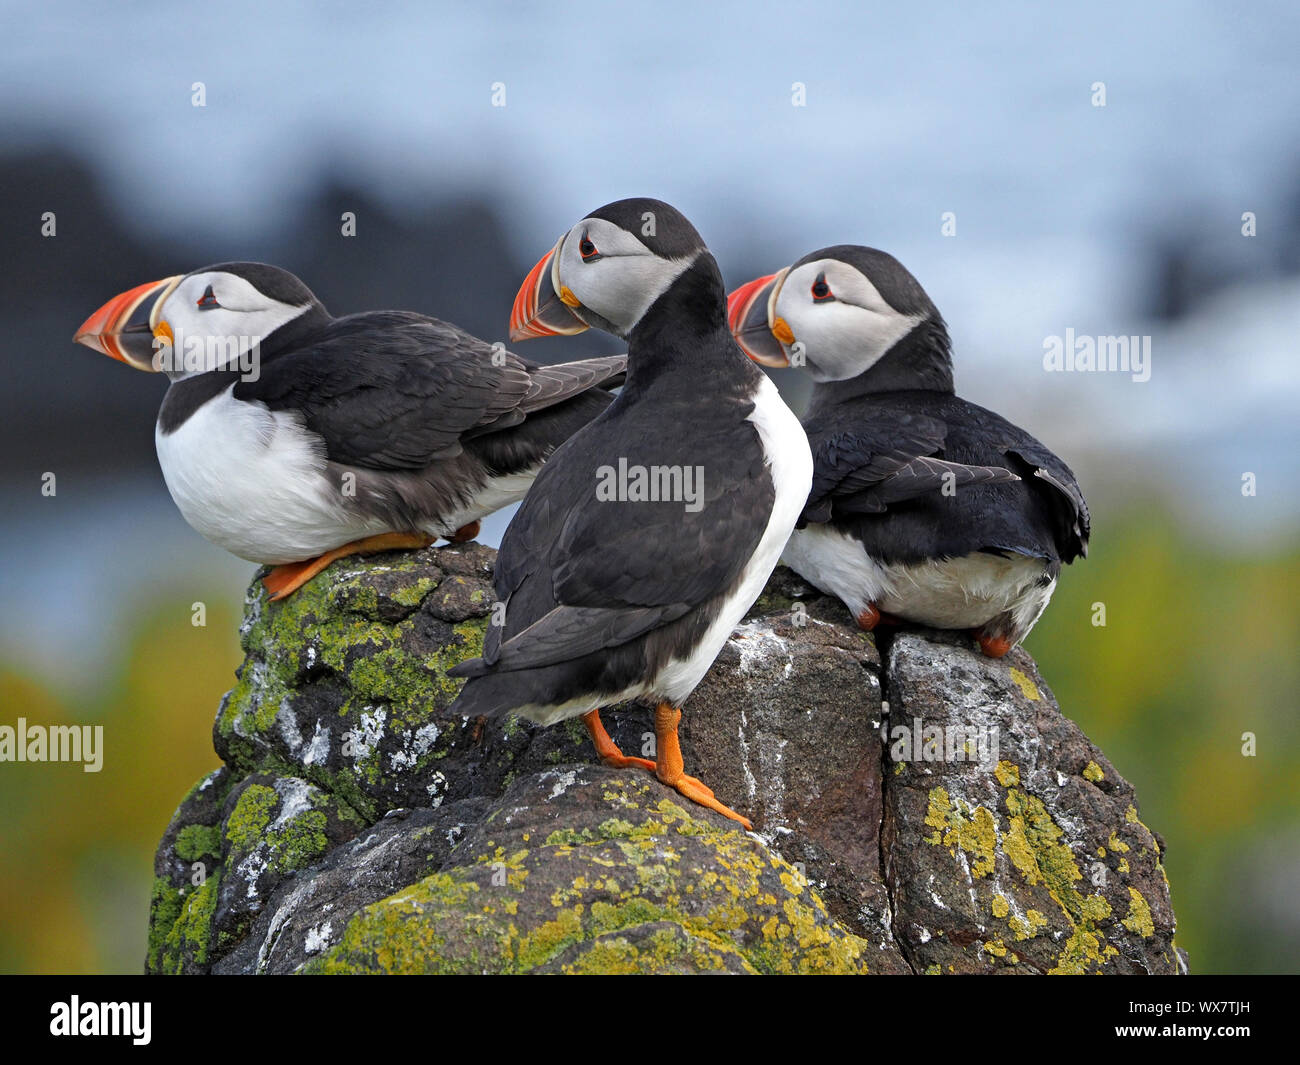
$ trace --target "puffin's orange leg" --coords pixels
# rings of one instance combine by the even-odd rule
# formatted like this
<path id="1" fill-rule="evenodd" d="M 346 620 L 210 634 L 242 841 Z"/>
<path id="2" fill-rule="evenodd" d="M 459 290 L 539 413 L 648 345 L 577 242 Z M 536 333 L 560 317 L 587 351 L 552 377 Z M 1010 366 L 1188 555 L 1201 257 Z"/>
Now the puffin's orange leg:
<path id="1" fill-rule="evenodd" d="M 854 617 L 861 630 L 870 632 L 879 626 L 896 626 L 902 624 L 901 620 L 892 615 L 881 612 L 874 604 L 869 604 L 864 610 Z"/>
<path id="2" fill-rule="evenodd" d="M 479 535 L 481 527 L 481 522 L 477 520 L 463 526 L 446 538 L 452 543 L 459 543 L 472 540 Z"/>
<path id="3" fill-rule="evenodd" d="M 714 792 L 697 779 L 685 774 L 678 733 L 681 711 L 665 702 L 658 705 L 655 715 L 655 727 L 657 739 L 657 758 L 656 775 L 664 783 L 672 787 L 685 797 L 702 806 L 706 807 L 742 824 L 748 830 L 752 830 L 752 825 L 748 819 L 738 814 L 723 804 L 715 797 Z"/>
<path id="4" fill-rule="evenodd" d="M 300 562 L 275 566 L 262 581 L 272 601 L 284 599 L 337 559 L 356 554 L 368 554 L 391 550 L 428 547 L 434 538 L 422 533 L 408 533 L 390 532 L 369 537 L 349 543 L 325 553 L 318 557 Z"/>
<path id="5" fill-rule="evenodd" d="M 1014 646 L 1013 642 L 1003 637 L 977 634 L 977 639 L 982 651 L 985 656 L 996 659 L 1004 657 Z"/>
<path id="6" fill-rule="evenodd" d="M 624 755 L 605 730 L 598 709 L 594 709 L 581 717 L 589 733 L 603 764 L 616 768 L 639 767 L 653 772 L 656 768 L 655 763 L 643 758 Z"/>

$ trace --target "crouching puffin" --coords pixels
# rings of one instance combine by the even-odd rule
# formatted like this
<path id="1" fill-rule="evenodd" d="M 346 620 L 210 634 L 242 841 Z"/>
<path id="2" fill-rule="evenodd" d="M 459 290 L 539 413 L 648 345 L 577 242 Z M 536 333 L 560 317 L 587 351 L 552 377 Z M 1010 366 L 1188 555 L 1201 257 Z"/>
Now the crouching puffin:
<path id="1" fill-rule="evenodd" d="M 955 396 L 949 338 L 944 320 L 916 279 L 894 257 L 872 248 L 842 245 L 815 251 L 778 273 L 749 282 L 729 296 L 729 323 L 751 359 L 768 366 L 800 366 L 816 382 L 804 424 L 816 460 L 812 492 L 783 560 L 814 586 L 841 599 L 868 631 L 885 617 L 939 628 L 972 630 L 986 656 L 1001 657 L 1026 636 L 1048 603 L 1062 565 L 1087 553 L 1089 512 L 1072 471 L 1039 441 L 997 414 Z"/>
<path id="2" fill-rule="evenodd" d="M 698 780 L 685 774 L 677 731 L 682 706 L 762 588 L 799 516 L 811 484 L 812 462 L 805 434 L 771 382 L 745 357 L 727 328 L 725 292 L 716 262 L 691 224 L 672 206 L 652 199 L 628 199 L 605 205 L 573 226 L 532 270 L 516 298 L 511 319 L 511 339 L 574 333 L 593 326 L 628 340 L 627 380 L 621 394 L 605 411 L 555 451 L 502 538 L 495 576 L 496 595 L 504 608 L 500 623 L 488 627 L 482 657 L 459 664 L 450 673 L 469 678 L 450 712 L 469 716 L 513 712 L 545 725 L 581 715 L 605 765 L 646 768 L 685 797 L 751 827 Z M 656 761 L 623 755 L 602 726 L 599 709 L 632 698 L 655 704 Z"/>
<path id="3" fill-rule="evenodd" d="M 140 370 L 166 372 L 171 380 L 155 428 L 156 448 L 167 487 L 186 521 L 205 537 L 239 557 L 275 567 L 263 580 L 273 599 L 283 599 L 338 557 L 426 545 L 441 537 L 462 541 L 477 535 L 479 518 L 523 497 L 543 462 L 558 445 L 607 407 L 627 361 L 619 355 L 540 368 L 440 320 L 402 311 L 365 312 L 335 319 L 297 276 L 271 265 L 231 262 L 138 286 L 114 298 L 87 319 L 73 339 Z"/>

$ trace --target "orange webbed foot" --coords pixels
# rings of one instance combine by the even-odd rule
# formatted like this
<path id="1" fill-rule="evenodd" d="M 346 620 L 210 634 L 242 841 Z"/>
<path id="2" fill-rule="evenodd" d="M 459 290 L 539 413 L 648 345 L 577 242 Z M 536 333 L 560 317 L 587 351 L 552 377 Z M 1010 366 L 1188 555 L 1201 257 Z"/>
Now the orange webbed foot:
<path id="1" fill-rule="evenodd" d="M 1015 644 L 1011 641 L 1001 636 L 977 635 L 977 640 L 984 655 L 990 658 L 999 659 L 1005 656 Z"/>
<path id="2" fill-rule="evenodd" d="M 692 801 L 739 823 L 747 830 L 752 830 L 752 824 L 748 819 L 732 810 L 716 798 L 715 793 L 698 779 L 685 774 L 677 729 L 682 712 L 667 703 L 661 703 L 656 710 L 655 723 L 658 756 L 655 771 L 658 779 Z"/>
<path id="3" fill-rule="evenodd" d="M 654 772 L 656 764 L 648 759 L 625 755 L 608 734 L 603 725 L 598 708 L 583 715 L 582 719 L 594 744 L 598 755 L 604 765 L 614 768 L 640 768 Z"/>
<path id="4" fill-rule="evenodd" d="M 446 538 L 452 543 L 461 543 L 473 540 L 478 536 L 481 530 L 481 522 L 476 520 L 461 527 Z"/>
<path id="5" fill-rule="evenodd" d="M 890 627 L 897 627 L 903 622 L 893 615 L 880 611 L 875 604 L 868 604 L 866 608 L 855 616 L 855 620 L 862 631 L 870 632 L 881 626 Z"/>
<path id="6" fill-rule="evenodd" d="M 356 554 L 369 554 L 392 550 L 425 548 L 433 542 L 433 537 L 420 533 L 407 533 L 391 532 L 364 538 L 341 546 L 312 559 L 274 566 L 263 580 L 263 584 L 270 595 L 270 601 L 278 601 L 286 598 L 335 561 L 341 558 Z"/>

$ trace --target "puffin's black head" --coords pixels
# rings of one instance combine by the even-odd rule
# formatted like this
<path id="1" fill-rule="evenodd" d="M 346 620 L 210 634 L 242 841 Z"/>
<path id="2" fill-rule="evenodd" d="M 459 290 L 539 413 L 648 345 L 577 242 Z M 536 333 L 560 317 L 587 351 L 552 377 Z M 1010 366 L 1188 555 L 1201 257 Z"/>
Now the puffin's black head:
<path id="1" fill-rule="evenodd" d="M 594 327 L 625 338 L 655 302 L 707 249 L 693 225 L 676 209 L 661 201 L 645 197 L 616 201 L 598 209 L 571 228 L 530 272 L 514 301 L 510 324 L 510 338 L 514 341 L 540 336 L 569 335 Z"/>
<path id="2" fill-rule="evenodd" d="M 146 372 L 164 370 L 176 378 L 234 363 L 255 345 L 263 355 L 276 348 L 288 324 L 329 317 L 323 306 L 301 280 L 289 272 L 267 264 L 231 261 L 133 288 L 110 301 L 87 319 L 74 337 L 76 341 Z M 171 348 L 170 362 L 158 356 L 166 348 Z"/>
<path id="3" fill-rule="evenodd" d="M 734 336 L 752 360 L 771 366 L 803 365 L 817 382 L 845 380 L 862 375 L 906 338 L 923 333 L 927 341 L 920 353 L 927 363 L 938 357 L 947 361 L 947 335 L 942 316 L 918 282 L 893 256 L 875 249 L 852 245 L 839 245 L 812 252 L 781 272 L 750 282 L 730 294 L 728 318 Z"/>

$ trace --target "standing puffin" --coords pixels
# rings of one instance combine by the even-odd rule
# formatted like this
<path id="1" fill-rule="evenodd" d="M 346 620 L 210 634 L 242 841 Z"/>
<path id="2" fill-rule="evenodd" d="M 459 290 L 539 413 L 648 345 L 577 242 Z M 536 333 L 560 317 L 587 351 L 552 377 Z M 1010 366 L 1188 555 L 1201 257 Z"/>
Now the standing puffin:
<path id="1" fill-rule="evenodd" d="M 338 557 L 429 544 L 440 537 L 463 541 L 477 535 L 479 519 L 523 497 L 542 463 L 558 445 L 608 406 L 627 360 L 621 355 L 540 368 L 440 320 L 402 311 L 365 312 L 335 319 L 297 276 L 265 264 L 231 262 L 138 286 L 109 301 L 80 327 L 74 340 L 141 370 L 166 372 L 172 381 L 160 409 L 154 439 L 168 489 L 186 521 L 206 538 L 241 558 L 274 566 L 264 583 L 274 600 L 286 597 Z M 151 300 L 147 323 L 130 321 Z"/>
<path id="2" fill-rule="evenodd" d="M 685 774 L 677 731 L 681 708 L 773 571 L 808 494 L 813 464 L 804 432 L 769 380 L 745 356 L 728 331 L 725 292 L 716 262 L 689 221 L 667 203 L 631 198 L 604 206 L 574 225 L 530 273 L 516 299 L 511 318 L 511 338 L 577 333 L 592 325 L 628 340 L 627 382 L 617 400 L 554 452 L 504 535 L 497 560 L 494 589 L 505 613 L 486 633 L 483 656 L 455 666 L 451 674 L 470 678 L 450 711 L 468 716 L 513 712 L 545 725 L 581 715 L 605 765 L 647 768 L 685 797 L 750 827 L 698 780 Z M 655 704 L 656 761 L 624 756 L 603 728 L 598 709 L 632 698 Z M 621 490 L 609 491 L 617 470 Z"/>
<path id="3" fill-rule="evenodd" d="M 728 297 L 732 332 L 753 360 L 768 366 L 802 366 L 816 382 L 804 424 L 815 458 L 813 489 L 783 561 L 818 588 L 843 600 L 864 630 L 871 630 L 884 616 L 944 629 L 972 629 L 985 655 L 1000 658 L 1027 635 L 1048 603 L 1062 564 L 1087 554 L 1089 511 L 1071 469 L 1041 443 L 1007 419 L 955 396 L 948 330 L 936 307 L 914 277 L 893 257 L 876 249 L 842 244 L 812 252 L 781 272 L 749 282 Z"/>

